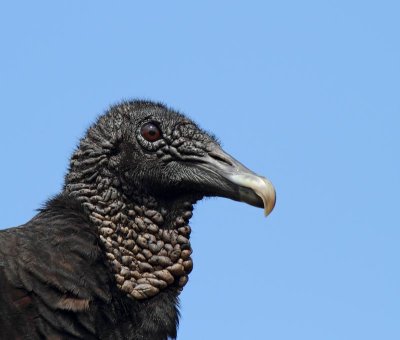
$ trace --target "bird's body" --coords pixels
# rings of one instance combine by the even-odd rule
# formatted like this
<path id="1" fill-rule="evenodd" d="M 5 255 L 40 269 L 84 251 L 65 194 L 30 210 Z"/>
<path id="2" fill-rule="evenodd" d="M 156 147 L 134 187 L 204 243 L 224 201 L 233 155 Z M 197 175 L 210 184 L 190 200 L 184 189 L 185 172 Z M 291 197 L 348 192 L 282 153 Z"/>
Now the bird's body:
<path id="1" fill-rule="evenodd" d="M 137 101 L 115 106 L 90 128 L 72 157 L 63 191 L 47 203 L 31 221 L 19 227 L 0 231 L 0 339 L 116 339 L 163 340 L 176 337 L 178 321 L 178 295 L 187 282 L 192 267 L 189 222 L 195 202 L 205 196 L 219 195 L 243 201 L 272 210 L 275 198 L 267 181 L 258 177 L 222 151 L 213 137 L 207 134 L 185 117 L 159 104 Z"/>
<path id="2" fill-rule="evenodd" d="M 176 337 L 177 311 L 177 291 L 172 289 L 161 292 L 151 300 L 137 301 L 128 297 L 116 287 L 115 281 L 100 244 L 98 236 L 80 205 L 76 200 L 61 196 L 51 200 L 36 217 L 25 225 L 0 232 L 0 339 L 156 339 L 165 339 L 167 334 L 171 337 Z"/>

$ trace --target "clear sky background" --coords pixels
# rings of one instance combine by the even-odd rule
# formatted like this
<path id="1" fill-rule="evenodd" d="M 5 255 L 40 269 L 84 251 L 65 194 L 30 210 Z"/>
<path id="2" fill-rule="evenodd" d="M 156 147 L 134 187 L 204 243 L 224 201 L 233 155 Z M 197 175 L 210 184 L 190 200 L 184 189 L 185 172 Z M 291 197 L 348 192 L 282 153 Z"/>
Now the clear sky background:
<path id="1" fill-rule="evenodd" d="M 59 192 L 71 153 L 87 127 L 111 104 L 126 98 L 147 98 L 161 101 L 184 112 L 220 138 L 226 150 L 253 170 L 270 178 L 276 187 L 278 199 L 275 211 L 265 220 L 262 210 L 224 199 L 209 199 L 198 204 L 191 224 L 193 229 L 194 270 L 181 297 L 182 318 L 178 338 L 183 340 L 226 339 L 321 340 L 400 339 L 400 229 L 399 206 L 400 184 L 400 5 L 398 1 L 186 1 L 66 1 L 3 1 L 0 5 L 0 146 L 1 228 L 15 226 L 28 221 L 47 198 Z"/>

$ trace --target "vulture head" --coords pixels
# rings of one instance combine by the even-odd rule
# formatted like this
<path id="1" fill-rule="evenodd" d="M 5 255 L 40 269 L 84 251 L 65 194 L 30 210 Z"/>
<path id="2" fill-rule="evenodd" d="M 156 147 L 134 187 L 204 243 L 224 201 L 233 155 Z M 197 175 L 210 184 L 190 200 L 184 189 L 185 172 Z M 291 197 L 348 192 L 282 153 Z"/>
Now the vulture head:
<path id="1" fill-rule="evenodd" d="M 275 203 L 275 192 L 271 183 L 265 178 L 257 175 L 228 154 L 223 151 L 216 138 L 203 130 L 185 116 L 160 104 L 146 101 L 130 101 L 114 106 L 89 129 L 71 158 L 70 168 L 66 177 L 64 190 L 81 202 L 90 219 L 98 231 L 100 240 L 119 289 L 132 299 L 139 300 L 149 299 L 165 289 L 175 289 L 178 293 L 188 281 L 188 275 L 192 269 L 189 222 L 195 202 L 207 196 L 220 196 L 247 203 L 264 209 L 266 216 L 272 211 Z"/>

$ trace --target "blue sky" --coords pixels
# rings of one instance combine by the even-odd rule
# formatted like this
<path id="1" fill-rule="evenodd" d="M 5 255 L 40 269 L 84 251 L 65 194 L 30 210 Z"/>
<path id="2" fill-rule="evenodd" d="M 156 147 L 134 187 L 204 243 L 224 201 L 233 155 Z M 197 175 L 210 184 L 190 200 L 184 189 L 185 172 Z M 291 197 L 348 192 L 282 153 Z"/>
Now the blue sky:
<path id="1" fill-rule="evenodd" d="M 399 3 L 395 1 L 247 1 L 158 2 L 110 1 L 15 1 L 0 4 L 0 89 L 1 107 L 0 144 L 1 228 L 15 226 L 28 221 L 43 202 L 60 190 L 71 152 L 89 124 L 111 104 L 126 98 L 145 98 L 159 100 L 184 112 L 220 138 L 226 150 L 253 170 L 270 178 L 276 187 L 278 199 L 275 211 L 265 220 L 262 210 L 224 199 L 209 199 L 198 204 L 191 224 L 195 266 L 181 299 L 182 316 L 178 339 L 236 339 L 313 340 L 400 339 L 400 279 L 399 268 L 400 220 L 398 210 L 400 186 L 400 84 Z"/>

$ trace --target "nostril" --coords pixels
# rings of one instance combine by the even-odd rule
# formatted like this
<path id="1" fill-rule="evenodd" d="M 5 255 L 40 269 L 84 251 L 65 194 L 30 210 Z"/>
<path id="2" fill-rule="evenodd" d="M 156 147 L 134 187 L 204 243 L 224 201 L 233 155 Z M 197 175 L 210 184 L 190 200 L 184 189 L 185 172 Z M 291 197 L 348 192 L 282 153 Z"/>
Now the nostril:
<path id="1" fill-rule="evenodd" d="M 233 166 L 233 164 L 228 157 L 227 157 L 223 154 L 218 153 L 211 151 L 210 153 L 209 151 L 209 156 L 220 162 L 224 163 L 230 166 Z"/>

